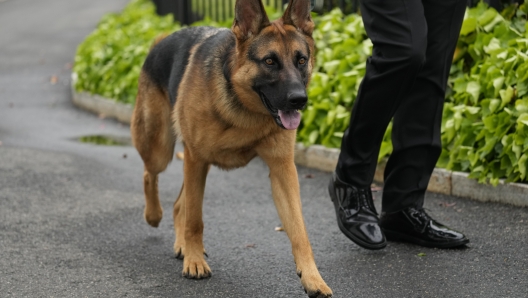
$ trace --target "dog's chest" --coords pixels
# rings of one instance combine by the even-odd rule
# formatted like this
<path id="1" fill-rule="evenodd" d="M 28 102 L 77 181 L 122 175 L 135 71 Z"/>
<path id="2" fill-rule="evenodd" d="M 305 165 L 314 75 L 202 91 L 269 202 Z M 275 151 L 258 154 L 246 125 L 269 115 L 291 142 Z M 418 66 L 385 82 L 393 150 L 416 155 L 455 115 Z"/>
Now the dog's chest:
<path id="1" fill-rule="evenodd" d="M 231 169 L 242 167 L 246 166 L 253 158 L 257 156 L 256 152 L 253 148 L 245 147 L 247 148 L 227 149 L 214 151 L 210 156 L 212 164 L 226 170 Z"/>
<path id="2" fill-rule="evenodd" d="M 257 149 L 262 143 L 274 138 L 281 130 L 275 124 L 272 119 L 257 117 L 244 119 L 245 123 L 251 123 L 246 127 L 242 127 L 234 125 L 226 125 L 226 121 L 219 121 L 217 117 L 211 116 L 207 122 L 198 116 L 208 115 L 210 112 L 205 109 L 195 112 L 188 109 L 184 111 L 183 100 L 176 105 L 178 117 L 174 117 L 174 126 L 179 138 L 187 145 L 203 160 L 207 163 L 215 165 L 223 169 L 232 169 L 246 166 L 253 158 L 257 156 Z"/>
<path id="3" fill-rule="evenodd" d="M 223 169 L 232 169 L 246 166 L 251 160 L 257 156 L 257 149 L 259 145 L 270 137 L 269 129 L 263 129 L 249 133 L 244 130 L 235 128 L 221 132 L 217 130 L 214 136 L 205 137 L 205 135 L 199 138 L 199 142 L 195 143 L 196 147 L 202 148 L 203 157 L 211 164 L 215 165 Z"/>

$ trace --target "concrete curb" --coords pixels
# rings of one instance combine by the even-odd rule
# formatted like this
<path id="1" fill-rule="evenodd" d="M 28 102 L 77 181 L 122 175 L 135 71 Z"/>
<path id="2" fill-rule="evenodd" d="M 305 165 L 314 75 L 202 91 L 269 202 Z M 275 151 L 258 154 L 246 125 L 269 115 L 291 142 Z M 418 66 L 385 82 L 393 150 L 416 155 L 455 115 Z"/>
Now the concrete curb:
<path id="1" fill-rule="evenodd" d="M 502 180 L 497 187 L 491 185 L 479 184 L 476 180 L 468 178 L 468 173 L 454 172 L 443 169 L 436 168 L 433 173 L 428 186 L 428 191 L 486 202 L 494 202 L 514 205 L 524 207 L 528 207 L 528 185 L 517 183 L 506 183 Z M 92 95 L 85 92 L 77 92 L 73 87 L 76 78 L 72 75 L 72 99 L 74 104 L 81 108 L 109 118 L 112 118 L 129 125 L 133 109 L 132 105 L 124 104 L 96 95 Z M 340 150 L 317 145 L 306 147 L 299 143 L 295 147 L 295 162 L 299 165 L 328 172 L 332 172 L 335 168 Z M 386 164 L 383 161 L 377 168 L 374 181 L 383 182 L 383 172 Z"/>
<path id="2" fill-rule="evenodd" d="M 131 104 L 124 104 L 98 95 L 94 95 L 87 92 L 77 92 L 74 87 L 77 80 L 77 75 L 72 72 L 71 81 L 72 100 L 73 104 L 80 108 L 108 118 L 118 119 L 117 120 L 123 123 L 130 124 L 133 107 Z"/>
<path id="3" fill-rule="evenodd" d="M 454 172 L 439 168 L 436 168 L 433 173 L 428 186 L 428 191 L 438 193 L 471 199 L 484 202 L 493 202 L 509 204 L 524 207 L 528 207 L 528 185 L 519 183 L 506 183 L 502 179 L 497 187 L 486 184 L 480 184 L 476 180 L 468 178 L 469 174 L 460 172 Z M 305 147 L 301 144 L 296 144 L 295 162 L 300 165 L 324 171 L 330 172 L 334 170 L 336 165 L 340 150 L 328 148 L 318 145 Z M 381 162 L 377 167 L 374 179 L 377 182 L 383 182 L 383 174 L 385 167 L 385 162 Z"/>

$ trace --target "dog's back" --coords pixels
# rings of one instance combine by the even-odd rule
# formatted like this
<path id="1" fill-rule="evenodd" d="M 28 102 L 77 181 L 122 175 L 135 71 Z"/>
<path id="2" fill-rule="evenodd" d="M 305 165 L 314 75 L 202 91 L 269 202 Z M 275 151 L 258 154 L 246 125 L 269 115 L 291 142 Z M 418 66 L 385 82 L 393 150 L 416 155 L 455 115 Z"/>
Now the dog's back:
<path id="1" fill-rule="evenodd" d="M 158 88 L 167 93 L 172 107 L 174 105 L 177 97 L 179 85 L 185 72 L 186 68 L 190 64 L 190 59 L 204 61 L 214 53 L 217 53 L 219 49 L 225 49 L 225 46 L 234 45 L 235 40 L 231 31 L 227 29 L 210 27 L 189 27 L 176 32 L 166 37 L 153 47 L 146 59 L 142 70 Z M 196 53 L 191 57 L 193 52 Z"/>

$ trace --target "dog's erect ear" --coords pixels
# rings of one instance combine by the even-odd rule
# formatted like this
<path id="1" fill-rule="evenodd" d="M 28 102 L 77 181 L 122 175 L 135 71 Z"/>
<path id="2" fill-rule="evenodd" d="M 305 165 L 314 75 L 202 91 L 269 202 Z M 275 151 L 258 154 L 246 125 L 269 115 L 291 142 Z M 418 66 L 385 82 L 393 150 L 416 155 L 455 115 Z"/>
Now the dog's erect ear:
<path id="1" fill-rule="evenodd" d="M 282 17 L 283 23 L 286 25 L 291 25 L 295 27 L 300 31 L 305 34 L 311 36 L 313 32 L 315 25 L 311 17 L 311 9 L 310 0 L 290 0 L 290 1 Z"/>
<path id="2" fill-rule="evenodd" d="M 237 0 L 235 6 L 235 18 L 233 23 L 232 30 L 236 36 L 240 40 L 245 40 L 253 36 L 258 34 L 262 29 L 270 24 L 270 23 L 261 0 Z"/>

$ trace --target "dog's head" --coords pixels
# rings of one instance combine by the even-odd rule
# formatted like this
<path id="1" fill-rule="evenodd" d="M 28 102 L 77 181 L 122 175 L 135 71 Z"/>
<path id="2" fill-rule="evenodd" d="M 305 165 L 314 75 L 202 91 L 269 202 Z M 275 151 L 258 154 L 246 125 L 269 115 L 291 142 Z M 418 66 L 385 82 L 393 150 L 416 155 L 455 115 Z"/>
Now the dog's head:
<path id="1" fill-rule="evenodd" d="M 241 100 L 247 107 L 260 112 L 270 114 L 281 128 L 288 129 L 296 129 L 300 123 L 300 110 L 306 106 L 307 100 L 306 88 L 310 79 L 314 61 L 314 42 L 312 36 L 314 25 L 310 13 L 310 0 L 291 0 L 282 17 L 274 22 L 270 22 L 262 4 L 261 0 L 237 0 L 235 8 L 235 18 L 232 30 L 236 37 L 236 61 L 232 71 L 232 83 Z"/>

